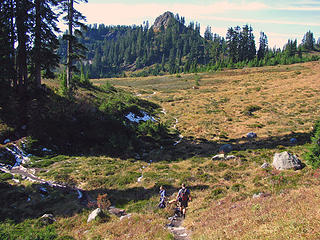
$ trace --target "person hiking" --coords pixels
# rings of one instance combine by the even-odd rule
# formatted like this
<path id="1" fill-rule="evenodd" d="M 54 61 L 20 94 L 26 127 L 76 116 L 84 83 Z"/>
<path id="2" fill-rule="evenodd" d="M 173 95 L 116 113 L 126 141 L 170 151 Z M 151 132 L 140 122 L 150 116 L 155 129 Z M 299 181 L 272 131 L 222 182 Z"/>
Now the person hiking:
<path id="1" fill-rule="evenodd" d="M 160 197 L 160 203 L 158 205 L 159 208 L 165 208 L 166 206 L 166 201 L 165 203 L 166 199 L 166 191 L 164 187 L 165 186 L 160 186 L 160 193 L 159 191 Z"/>
<path id="2" fill-rule="evenodd" d="M 177 195 L 177 200 L 180 204 L 180 212 L 183 218 L 185 218 L 186 210 L 186 209 L 188 206 L 188 202 L 191 201 L 191 195 L 190 190 L 186 188 L 185 184 L 182 184 L 182 186 Z"/>

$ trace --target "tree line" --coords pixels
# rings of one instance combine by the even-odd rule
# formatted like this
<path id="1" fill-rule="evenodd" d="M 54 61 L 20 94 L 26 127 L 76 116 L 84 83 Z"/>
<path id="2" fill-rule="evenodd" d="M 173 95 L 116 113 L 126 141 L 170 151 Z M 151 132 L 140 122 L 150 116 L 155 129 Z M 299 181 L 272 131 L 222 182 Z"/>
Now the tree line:
<path id="1" fill-rule="evenodd" d="M 19 89 L 22 93 L 30 88 L 41 88 L 41 77 L 54 78 L 56 69 L 61 61 L 57 51 L 59 47 L 59 41 L 57 35 L 60 31 L 57 25 L 59 16 L 63 17 L 63 21 L 68 25 L 68 31 L 63 36 L 67 43 L 67 57 L 68 59 L 66 67 L 68 73 L 65 87 L 72 90 L 72 74 L 75 70 L 75 62 L 80 59 L 81 55 L 82 46 L 77 40 L 81 33 L 78 28 L 86 26 L 81 22 L 86 19 L 80 12 L 75 9 L 74 5 L 80 2 L 87 2 L 87 0 L 2 0 L 0 7 L 0 49 L 1 55 L 0 62 L 1 68 L 0 83 Z"/>
<path id="2" fill-rule="evenodd" d="M 320 41 L 316 44 L 312 31 L 307 32 L 303 38 L 301 43 L 298 47 L 297 40 L 291 40 L 281 49 L 271 49 L 268 45 L 268 38 L 264 32 L 260 33 L 258 48 L 257 49 L 253 29 L 250 25 L 229 27 L 225 38 L 213 33 L 208 25 L 202 38 L 200 34 L 200 24 L 192 22 L 187 26 L 183 17 L 172 14 L 168 24 L 155 31 L 147 22 L 139 26 L 107 26 L 103 24 L 89 25 L 79 41 L 87 48 L 86 60 L 77 64 L 92 78 L 125 76 L 128 71 L 133 76 L 157 75 L 167 73 L 195 72 L 203 70 L 215 70 L 227 67 L 260 66 L 268 65 L 285 64 L 310 60 L 302 56 L 302 52 L 318 49 Z M 65 43 L 61 38 L 59 54 L 62 58 L 62 62 L 66 63 L 67 55 Z"/>

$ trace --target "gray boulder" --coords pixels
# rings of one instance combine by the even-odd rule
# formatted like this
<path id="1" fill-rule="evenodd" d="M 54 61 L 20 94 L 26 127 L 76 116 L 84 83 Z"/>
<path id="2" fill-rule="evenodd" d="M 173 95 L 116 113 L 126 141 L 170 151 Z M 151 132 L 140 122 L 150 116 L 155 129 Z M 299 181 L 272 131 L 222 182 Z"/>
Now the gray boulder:
<path id="1" fill-rule="evenodd" d="M 297 144 L 297 139 L 295 138 L 291 138 L 290 141 L 291 144 Z"/>
<path id="2" fill-rule="evenodd" d="M 88 223 L 94 220 L 98 217 L 102 217 L 103 215 L 103 213 L 101 209 L 99 208 L 95 209 L 93 212 L 92 211 L 88 217 L 87 222 Z"/>
<path id="3" fill-rule="evenodd" d="M 275 153 L 272 164 L 276 169 L 280 170 L 291 169 L 296 169 L 294 170 L 300 169 L 302 168 L 302 164 L 301 162 L 296 155 L 293 154 L 285 151 L 286 152 L 279 153 Z"/>
<path id="4" fill-rule="evenodd" d="M 257 134 L 253 132 L 249 132 L 247 135 L 247 138 L 252 139 L 253 138 L 257 138 Z"/>
<path id="5" fill-rule="evenodd" d="M 219 152 L 222 153 L 228 153 L 232 151 L 233 150 L 232 145 L 228 144 L 226 144 L 222 145 L 219 149 Z"/>

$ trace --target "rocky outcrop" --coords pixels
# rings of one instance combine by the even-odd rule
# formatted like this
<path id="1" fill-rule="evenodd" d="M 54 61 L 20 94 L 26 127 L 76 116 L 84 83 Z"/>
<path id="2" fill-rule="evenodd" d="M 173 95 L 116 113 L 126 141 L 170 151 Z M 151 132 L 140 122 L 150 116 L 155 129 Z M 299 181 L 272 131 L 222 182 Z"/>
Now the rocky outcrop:
<path id="1" fill-rule="evenodd" d="M 302 164 L 301 162 L 296 155 L 293 154 L 285 151 L 286 152 L 279 153 L 275 153 L 272 164 L 276 169 L 280 170 L 291 169 L 296 169 L 294 170 L 300 169 L 302 168 Z"/>
<path id="2" fill-rule="evenodd" d="M 168 27 L 169 21 L 171 18 L 174 18 L 174 14 L 171 12 L 168 11 L 158 17 L 156 19 L 153 26 L 153 30 L 156 32 L 160 31 L 161 27 L 163 26 L 165 30 Z"/>

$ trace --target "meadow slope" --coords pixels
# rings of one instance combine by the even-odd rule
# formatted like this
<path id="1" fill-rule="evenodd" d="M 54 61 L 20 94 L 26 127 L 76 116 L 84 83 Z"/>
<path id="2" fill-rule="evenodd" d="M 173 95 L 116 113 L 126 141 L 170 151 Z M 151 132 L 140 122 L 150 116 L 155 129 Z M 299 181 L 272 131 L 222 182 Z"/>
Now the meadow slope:
<path id="1" fill-rule="evenodd" d="M 27 218 L 35 218 L 48 211 L 53 212 L 57 220 L 54 226 L 59 236 L 67 236 L 71 239 L 175 239 L 165 226 L 172 211 L 171 207 L 164 210 L 157 209 L 158 195 L 158 188 L 162 183 L 168 188 L 169 199 L 173 199 L 181 183 L 185 182 L 190 187 L 193 197 L 183 224 L 191 234 L 192 239 L 319 239 L 320 235 L 319 227 L 320 213 L 317 207 L 320 202 L 320 173 L 307 165 L 301 170 L 278 171 L 270 167 L 262 170 L 261 166 L 264 162 L 271 163 L 274 153 L 285 151 L 293 152 L 305 163 L 304 154 L 310 144 L 310 134 L 313 126 L 320 114 L 320 61 L 301 64 L 256 68 L 251 68 L 204 73 L 138 78 L 96 79 L 92 80 L 94 85 L 105 85 L 107 81 L 117 88 L 121 88 L 138 96 L 161 106 L 157 113 L 160 122 L 169 127 L 181 141 L 175 145 L 170 142 L 163 145 L 156 143 L 153 148 L 136 157 L 121 158 L 94 154 L 71 156 L 62 155 L 49 158 L 48 164 L 41 164 L 46 158 L 34 158 L 30 165 L 36 168 L 36 175 L 44 179 L 62 182 L 82 189 L 87 201 L 80 203 L 75 194 L 64 194 L 55 189 L 48 189 L 49 193 L 41 207 L 37 209 L 37 214 Z M 114 215 L 86 224 L 88 215 L 97 205 L 97 195 L 107 193 L 112 205 L 121 208 L 132 214 L 131 218 L 121 220 Z M 230 144 L 233 150 L 229 154 L 235 156 L 231 160 L 213 161 L 212 157 L 218 153 L 220 147 L 225 144 Z M 19 179 L 31 198 L 39 198 L 28 181 Z M 15 208 L 35 209 L 37 201 L 24 202 Z M 254 139 L 245 138 L 248 132 L 255 132 L 258 137 Z M 18 184 L 8 179 L 9 183 L 19 188 Z M 296 138 L 298 142 L 291 144 L 290 138 Z M 64 199 L 64 204 L 59 206 L 58 199 Z M 53 203 L 49 209 L 43 205 Z M 261 197 L 253 198 L 259 192 Z"/>

